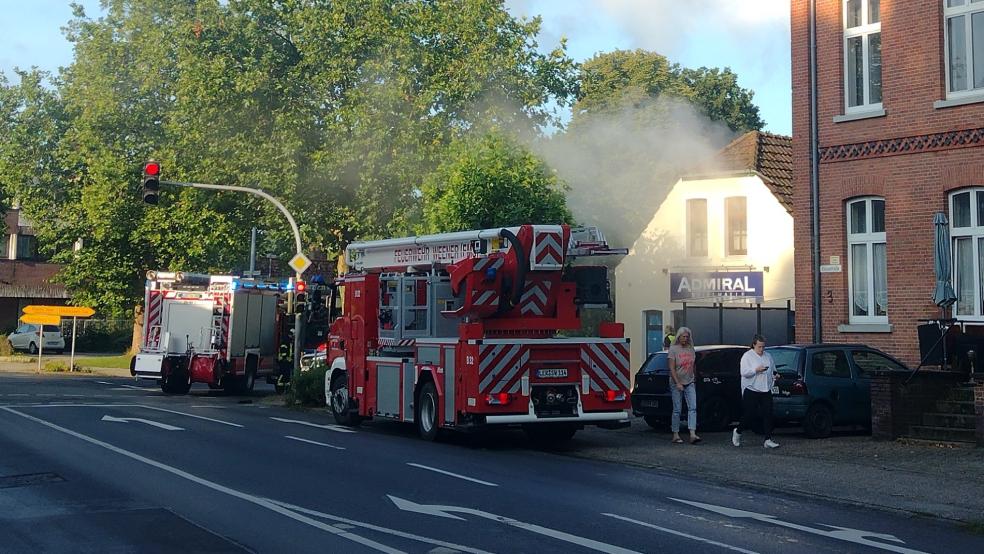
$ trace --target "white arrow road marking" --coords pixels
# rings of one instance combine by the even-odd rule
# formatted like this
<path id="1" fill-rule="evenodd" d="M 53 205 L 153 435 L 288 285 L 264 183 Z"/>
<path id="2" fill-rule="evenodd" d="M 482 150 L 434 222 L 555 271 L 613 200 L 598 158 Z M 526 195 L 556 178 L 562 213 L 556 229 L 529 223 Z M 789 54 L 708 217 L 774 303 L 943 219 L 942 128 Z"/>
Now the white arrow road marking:
<path id="1" fill-rule="evenodd" d="M 128 423 L 129 422 L 137 422 L 156 427 L 170 431 L 181 431 L 185 429 L 178 427 L 141 418 L 118 418 L 108 415 L 104 415 L 101 420 L 103 421 Z"/>
<path id="2" fill-rule="evenodd" d="M 212 422 L 235 427 L 242 428 L 243 425 L 226 421 L 188 413 L 146 405 L 138 405 L 136 406 L 152 410 L 180 415 Z"/>
<path id="3" fill-rule="evenodd" d="M 890 545 L 870 540 L 868 537 L 902 544 L 906 543 L 893 535 L 843 527 L 821 524 L 835 530 L 829 531 L 778 520 L 774 516 L 698 502 L 671 498 L 668 499 L 720 514 L 730 517 L 751 519 L 766 523 L 793 529 L 838 540 L 860 544 L 903 554 L 928 554 L 924 552 L 899 546 Z"/>
<path id="4" fill-rule="evenodd" d="M 431 471 L 449 476 L 492 487 L 497 487 L 500 485 L 497 484 L 477 479 L 454 473 L 448 471 L 427 466 L 415 463 L 408 462 L 407 465 Z"/>
<path id="5" fill-rule="evenodd" d="M 303 425 L 345 433 L 357 433 L 353 430 L 340 425 L 324 424 L 318 424 L 306 421 L 288 419 L 276 417 L 270 417 L 274 420 L 287 423 L 293 423 Z"/>
<path id="6" fill-rule="evenodd" d="M 401 510 L 460 520 L 464 519 L 448 512 L 467 514 L 484 518 L 539 534 L 601 552 L 616 554 L 640 554 L 638 552 L 560 531 L 524 522 L 475 509 L 455 506 L 417 504 L 411 501 L 398 498 L 391 495 L 386 495 Z"/>
<path id="7" fill-rule="evenodd" d="M 346 448 L 315 441 L 293 436 L 285 436 L 285 438 L 307 443 L 321 446 L 339 450 L 346 450 Z"/>
<path id="8" fill-rule="evenodd" d="M 310 518 L 290 510 L 269 499 L 254 496 L 244 492 L 211 482 L 195 475 L 175 468 L 170 465 L 151 459 L 102 441 L 7 407 L 0 406 L 0 410 L 4 410 L 50 428 L 156 468 L 210 489 L 251 503 L 277 513 L 294 520 L 387 554 L 406 554 L 401 551 L 369 539 Z"/>
<path id="9" fill-rule="evenodd" d="M 367 523 L 351 520 L 346 518 L 309 509 L 283 502 L 272 500 L 274 503 L 295 512 L 352 525 L 395 536 L 437 546 L 473 554 L 492 554 L 485 551 L 469 547 L 396 530 L 390 529 Z"/>
<path id="10" fill-rule="evenodd" d="M 712 540 L 684 533 L 649 523 L 614 514 L 610 513 L 602 513 L 602 515 L 653 529 L 670 534 L 721 547 L 730 550 L 740 552 L 747 554 L 758 554 L 757 552 L 730 545 Z"/>

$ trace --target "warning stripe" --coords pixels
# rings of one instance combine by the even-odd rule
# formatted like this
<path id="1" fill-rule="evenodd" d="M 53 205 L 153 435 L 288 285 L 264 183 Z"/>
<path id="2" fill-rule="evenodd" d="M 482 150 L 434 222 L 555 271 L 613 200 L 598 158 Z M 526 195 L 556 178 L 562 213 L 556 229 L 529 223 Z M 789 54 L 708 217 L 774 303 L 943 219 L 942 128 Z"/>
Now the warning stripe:
<path id="1" fill-rule="evenodd" d="M 520 310 L 523 315 L 536 315 L 541 316 L 545 314 L 547 302 L 549 298 L 548 294 L 552 284 L 549 280 L 542 282 L 528 282 L 524 293 L 521 298 L 520 305 Z"/>
<path id="2" fill-rule="evenodd" d="M 563 259 L 562 234 L 554 232 L 541 232 L 536 234 L 535 245 L 533 259 L 532 269 L 554 269 L 563 265 Z"/>
<path id="3" fill-rule="evenodd" d="M 627 374 L 628 365 L 624 360 L 624 354 L 615 345 L 605 344 L 584 344 L 581 349 L 582 370 L 587 371 L 593 380 L 602 383 L 610 390 L 628 390 L 630 386 Z M 620 386 L 616 385 L 616 380 Z"/>
<path id="4" fill-rule="evenodd" d="M 498 387 L 498 391 L 512 380 L 529 360 L 529 351 L 522 345 L 500 345 L 505 347 L 496 358 L 494 363 L 487 364 L 484 373 L 480 370 L 480 376 L 479 393 L 486 393 L 494 386 Z M 500 388 L 499 383 L 504 383 Z"/>
<path id="5" fill-rule="evenodd" d="M 147 318 L 147 328 L 145 331 L 145 345 L 149 348 L 159 348 L 161 337 L 161 331 L 160 327 L 161 321 L 163 301 L 163 294 L 159 291 L 149 291 L 148 295 Z"/>
<path id="6" fill-rule="evenodd" d="M 490 258 L 486 257 L 477 260 L 473 266 L 473 271 L 482 271 L 490 268 L 498 270 L 504 264 L 504 258 L 500 257 Z"/>
<path id="7" fill-rule="evenodd" d="M 499 303 L 499 295 L 496 291 L 490 290 L 483 291 L 473 290 L 472 293 L 472 306 L 481 307 L 498 307 Z"/>

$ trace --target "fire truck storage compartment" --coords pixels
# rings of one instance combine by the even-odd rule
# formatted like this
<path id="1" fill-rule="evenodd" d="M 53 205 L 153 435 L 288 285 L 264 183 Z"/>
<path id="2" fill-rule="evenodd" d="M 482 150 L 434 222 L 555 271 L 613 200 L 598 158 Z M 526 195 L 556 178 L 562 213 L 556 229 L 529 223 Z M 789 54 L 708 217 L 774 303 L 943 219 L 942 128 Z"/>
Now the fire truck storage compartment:
<path id="1" fill-rule="evenodd" d="M 418 366 L 428 366 L 432 368 L 434 379 L 441 379 L 441 371 L 443 371 L 443 392 L 445 423 L 454 424 L 455 404 L 455 357 L 457 340 L 447 340 L 434 342 L 423 340 L 417 342 L 417 349 L 416 362 Z"/>
<path id="2" fill-rule="evenodd" d="M 393 273 L 380 275 L 379 318 L 379 337 L 397 343 L 404 340 L 428 337 L 451 337 L 457 335 L 458 318 L 445 316 L 440 312 L 452 312 L 461 305 L 461 300 L 452 295 L 449 276 L 445 275 L 427 274 L 418 274 L 412 275 Z"/>
<path id="3" fill-rule="evenodd" d="M 263 294 L 255 291 L 245 290 L 239 290 L 234 293 L 229 334 L 230 332 L 229 357 L 244 357 L 247 349 L 260 349 L 260 356 L 269 356 L 276 353 L 276 324 L 277 296 L 270 294 Z"/>
<path id="4" fill-rule="evenodd" d="M 175 353 L 185 353 L 190 347 L 199 351 L 211 349 L 209 344 L 212 313 L 212 300 L 194 300 L 168 299 L 166 303 L 166 320 L 163 327 L 169 333 L 169 342 L 166 346 L 166 352 Z"/>
<path id="5" fill-rule="evenodd" d="M 403 358 L 393 358 L 369 357 L 370 374 L 376 373 L 376 416 L 404 421 L 413 421 L 413 397 L 414 369 L 412 363 Z M 371 371 L 374 365 L 375 372 Z"/>

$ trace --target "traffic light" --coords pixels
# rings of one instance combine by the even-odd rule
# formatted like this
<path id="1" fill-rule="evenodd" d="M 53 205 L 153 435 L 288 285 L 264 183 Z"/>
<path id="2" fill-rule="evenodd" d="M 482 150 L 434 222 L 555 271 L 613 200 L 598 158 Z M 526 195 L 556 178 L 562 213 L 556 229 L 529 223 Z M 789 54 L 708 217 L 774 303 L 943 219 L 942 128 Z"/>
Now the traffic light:
<path id="1" fill-rule="evenodd" d="M 307 284 L 303 281 L 298 280 L 295 285 L 294 304 L 296 312 L 300 313 L 305 311 L 307 306 Z"/>
<path id="2" fill-rule="evenodd" d="M 142 195 L 143 201 L 148 204 L 154 205 L 158 205 L 160 183 L 159 179 L 161 167 L 158 162 L 151 160 L 143 166 Z"/>

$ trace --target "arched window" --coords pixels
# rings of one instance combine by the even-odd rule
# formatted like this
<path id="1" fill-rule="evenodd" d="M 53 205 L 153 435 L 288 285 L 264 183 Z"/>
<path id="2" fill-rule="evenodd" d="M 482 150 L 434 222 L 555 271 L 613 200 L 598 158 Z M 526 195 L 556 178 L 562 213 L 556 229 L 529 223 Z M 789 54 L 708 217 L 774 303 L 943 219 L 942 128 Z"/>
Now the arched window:
<path id="1" fill-rule="evenodd" d="M 850 200 L 847 205 L 847 224 L 850 307 L 850 324 L 883 324 L 888 322 L 888 301 L 885 214 L 885 202 L 883 198 L 870 197 Z"/>
<path id="2" fill-rule="evenodd" d="M 950 222 L 952 242 L 953 268 L 953 284 L 957 299 L 954 308 L 954 316 L 964 320 L 984 320 L 984 286 L 981 281 L 984 277 L 984 186 L 952 192 L 950 196 Z"/>

